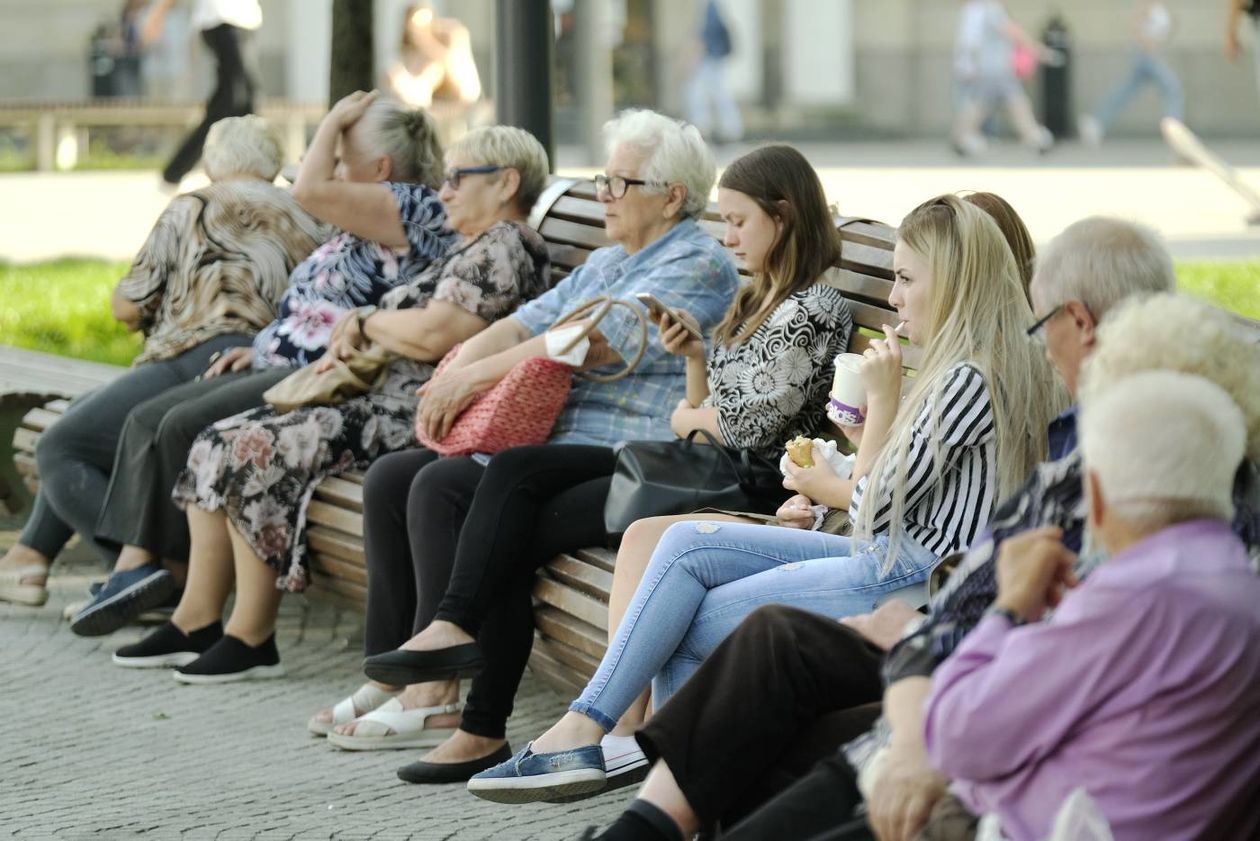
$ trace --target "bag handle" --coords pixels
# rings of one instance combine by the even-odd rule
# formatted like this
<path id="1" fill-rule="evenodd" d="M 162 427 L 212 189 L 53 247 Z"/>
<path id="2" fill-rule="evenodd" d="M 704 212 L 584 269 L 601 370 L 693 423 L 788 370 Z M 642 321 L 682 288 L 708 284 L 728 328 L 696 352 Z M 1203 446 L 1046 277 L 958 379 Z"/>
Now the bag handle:
<path id="1" fill-rule="evenodd" d="M 709 430 L 701 428 L 694 428 L 683 440 L 683 447 L 690 447 L 696 444 L 694 440 L 698 435 L 706 439 L 709 445 L 722 455 L 735 475 L 741 478 L 741 484 L 748 484 L 751 480 L 751 464 L 747 456 L 747 451 L 743 452 L 739 463 L 731 456 L 731 449 L 722 444 Z"/>
<path id="2" fill-rule="evenodd" d="M 580 305 L 553 323 L 549 329 L 588 318 L 587 326 L 560 350 L 561 355 L 571 350 L 582 340 L 587 338 L 595 330 L 602 319 L 616 306 L 624 307 L 635 316 L 639 330 L 639 341 L 637 350 L 634 356 L 622 370 L 609 374 L 597 374 L 590 372 L 578 372 L 578 376 L 593 382 L 606 383 L 617 381 L 629 375 L 637 366 L 645 354 L 647 345 L 647 326 L 645 318 L 639 308 L 622 300 L 603 295 L 594 298 Z"/>

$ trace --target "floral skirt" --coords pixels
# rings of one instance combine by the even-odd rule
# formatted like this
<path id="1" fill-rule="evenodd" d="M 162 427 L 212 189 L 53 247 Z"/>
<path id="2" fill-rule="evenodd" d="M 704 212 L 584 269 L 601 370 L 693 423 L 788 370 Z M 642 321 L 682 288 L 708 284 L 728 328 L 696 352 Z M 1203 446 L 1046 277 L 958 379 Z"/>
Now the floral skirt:
<path id="1" fill-rule="evenodd" d="M 234 528 L 278 575 L 277 587 L 294 592 L 303 591 L 309 580 L 305 534 L 306 514 L 315 486 L 325 478 L 356 469 L 364 469 L 377 457 L 415 445 L 415 390 L 426 381 L 433 368 L 406 360 L 395 360 L 378 390 L 334 406 L 308 406 L 281 415 L 269 406 L 248 411 L 210 425 L 197 437 L 171 496 L 180 509 L 191 504 L 207 511 L 223 511 Z"/>

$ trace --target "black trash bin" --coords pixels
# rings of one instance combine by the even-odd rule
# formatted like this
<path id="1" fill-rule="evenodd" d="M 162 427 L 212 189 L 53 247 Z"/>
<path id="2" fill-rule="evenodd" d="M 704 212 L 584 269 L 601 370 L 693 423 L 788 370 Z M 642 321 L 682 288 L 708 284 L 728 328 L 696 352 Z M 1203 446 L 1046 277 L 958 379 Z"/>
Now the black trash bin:
<path id="1" fill-rule="evenodd" d="M 114 77 L 115 64 L 108 27 L 102 24 L 93 33 L 89 42 L 88 64 L 91 95 L 96 98 L 110 97 L 115 95 Z"/>
<path id="2" fill-rule="evenodd" d="M 1042 43 L 1062 54 L 1064 61 L 1056 67 L 1045 63 L 1040 68 L 1042 121 L 1058 141 L 1074 136 L 1074 120 L 1071 99 L 1071 79 L 1070 75 L 1071 61 L 1070 38 L 1067 27 L 1061 16 L 1056 14 L 1049 21 L 1042 33 Z"/>

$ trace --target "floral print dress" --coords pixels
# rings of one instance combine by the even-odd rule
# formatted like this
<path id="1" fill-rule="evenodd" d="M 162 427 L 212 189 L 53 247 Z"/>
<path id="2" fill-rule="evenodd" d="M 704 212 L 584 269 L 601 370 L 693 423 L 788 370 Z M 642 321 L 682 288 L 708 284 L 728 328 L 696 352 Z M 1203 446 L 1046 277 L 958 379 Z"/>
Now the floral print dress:
<path id="1" fill-rule="evenodd" d="M 301 592 L 309 582 L 304 535 L 306 512 L 315 487 L 323 478 L 368 466 L 376 457 L 414 445 L 415 391 L 431 376 L 435 366 L 400 356 L 388 364 L 382 382 L 370 393 L 333 406 L 307 406 L 282 415 L 267 406 L 224 419 L 203 431 L 195 441 L 172 495 L 177 506 L 194 505 L 208 511 L 222 510 L 259 557 L 278 572 L 278 588 Z M 509 314 L 522 302 L 545 291 L 549 278 L 548 254 L 543 239 L 526 225 L 501 222 L 444 258 L 434 261 L 412 281 L 381 298 L 382 309 L 422 308 L 431 300 L 449 301 L 490 323 Z"/>

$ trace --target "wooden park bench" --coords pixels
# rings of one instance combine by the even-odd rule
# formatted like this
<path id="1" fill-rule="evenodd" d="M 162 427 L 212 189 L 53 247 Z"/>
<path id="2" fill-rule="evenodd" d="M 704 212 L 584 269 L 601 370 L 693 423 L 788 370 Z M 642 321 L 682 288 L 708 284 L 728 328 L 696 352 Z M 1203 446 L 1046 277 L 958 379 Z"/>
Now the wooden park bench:
<path id="1" fill-rule="evenodd" d="M 606 548 L 594 547 L 555 557 L 539 574 L 535 590 L 536 638 L 530 665 L 539 676 L 565 693 L 580 691 L 594 670 L 607 645 L 607 608 L 615 554 Z M 367 575 L 364 561 L 362 511 L 362 474 L 352 473 L 325 480 L 316 489 L 308 510 L 308 541 L 315 586 L 314 591 L 361 608 L 365 604 Z M 830 271 L 828 279 L 848 297 L 856 328 L 849 350 L 861 352 L 883 324 L 897 321 L 886 302 L 892 283 L 891 258 L 894 230 L 886 225 L 861 219 L 836 219 L 844 241 L 839 264 Z M 595 249 L 610 244 L 603 229 L 603 211 L 590 181 L 553 178 L 531 213 L 530 222 L 546 240 L 552 261 L 553 282 L 567 275 Z M 66 400 L 56 400 L 26 414 L 15 438 L 16 465 L 32 490 L 38 483 L 32 451 L 39 434 L 64 411 Z M 725 226 L 711 205 L 700 224 L 720 240 Z M 908 368 L 918 367 L 919 350 L 907 347 L 905 359 Z M 61 382 L 53 371 L 44 379 L 52 388 Z M 40 355 L 70 365 L 71 361 Z M 63 397 L 75 393 L 67 388 Z"/>

